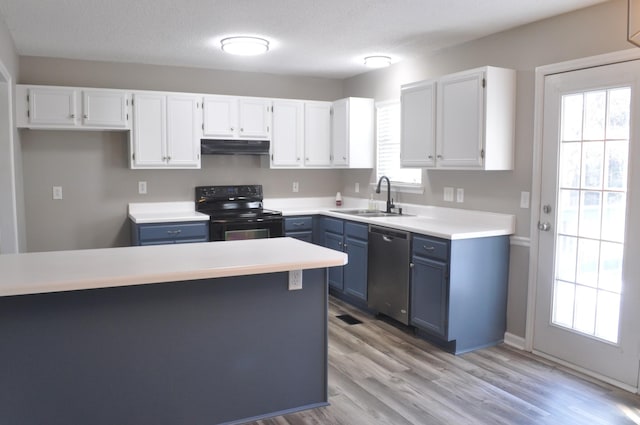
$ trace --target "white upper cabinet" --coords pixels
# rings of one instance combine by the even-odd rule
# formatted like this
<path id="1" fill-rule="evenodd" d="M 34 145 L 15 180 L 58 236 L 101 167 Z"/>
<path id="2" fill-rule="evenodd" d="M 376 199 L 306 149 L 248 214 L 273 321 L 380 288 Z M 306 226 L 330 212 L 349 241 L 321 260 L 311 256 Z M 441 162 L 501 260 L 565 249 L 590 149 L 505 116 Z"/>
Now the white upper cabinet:
<path id="1" fill-rule="evenodd" d="M 271 168 L 297 168 L 303 166 L 304 142 L 304 102 L 293 100 L 273 100 L 272 125 L 271 156 Z"/>
<path id="2" fill-rule="evenodd" d="M 125 91 L 120 90 L 75 88 L 70 87 L 34 86 L 16 85 L 16 106 L 17 110 L 16 119 L 18 128 L 49 129 L 79 129 L 102 130 L 126 130 L 130 128 L 129 113 L 129 101 L 130 95 Z"/>
<path id="3" fill-rule="evenodd" d="M 434 82 L 415 83 L 403 86 L 401 153 L 403 166 L 420 166 L 443 169 L 513 170 L 513 155 L 515 120 L 516 73 L 514 70 L 492 67 L 484 67 L 441 77 L 437 81 L 435 114 L 433 110 L 432 89 L 425 89 Z M 435 149 L 433 141 L 433 126 L 420 122 L 420 118 L 435 123 Z M 414 89 L 420 92 L 421 86 L 425 91 L 415 94 Z"/>
<path id="4" fill-rule="evenodd" d="M 204 137 L 216 139 L 255 139 L 270 140 L 271 101 L 267 99 L 229 96 L 204 96 Z"/>
<path id="5" fill-rule="evenodd" d="M 436 80 L 431 80 L 402 86 L 401 95 L 401 146 L 400 159 L 401 167 L 435 167 L 435 140 L 436 132 L 435 122 L 436 112 Z"/>
<path id="6" fill-rule="evenodd" d="M 125 129 L 128 125 L 128 114 L 127 103 L 128 99 L 125 92 L 108 90 L 94 89 L 82 91 L 83 101 L 83 125 L 99 128 L 116 128 Z"/>
<path id="7" fill-rule="evenodd" d="M 206 96 L 204 99 L 204 136 L 214 138 L 233 138 L 237 133 L 238 124 L 237 119 L 237 98 L 229 96 Z"/>
<path id="8" fill-rule="evenodd" d="M 304 165 L 311 167 L 327 167 L 331 166 L 331 102 L 319 102 L 305 102 L 304 121 Z"/>
<path id="9" fill-rule="evenodd" d="M 200 168 L 200 148 L 202 131 L 201 128 L 201 98 L 196 96 L 186 95 L 167 95 L 167 162 L 170 167 L 191 168 Z"/>
<path id="10" fill-rule="evenodd" d="M 362 98 L 347 98 L 332 102 L 331 164 L 335 167 L 354 168 L 373 168 L 375 164 L 374 157 L 374 99 Z"/>
<path id="11" fill-rule="evenodd" d="M 133 130 L 131 140 L 131 168 L 200 168 L 200 155 L 201 123 L 201 98 L 197 96 L 149 92 L 134 93 Z"/>
<path id="12" fill-rule="evenodd" d="M 249 98 L 240 98 L 238 102 L 239 120 L 239 138 L 270 140 L 270 135 L 271 107 L 272 101 L 267 99 Z"/>

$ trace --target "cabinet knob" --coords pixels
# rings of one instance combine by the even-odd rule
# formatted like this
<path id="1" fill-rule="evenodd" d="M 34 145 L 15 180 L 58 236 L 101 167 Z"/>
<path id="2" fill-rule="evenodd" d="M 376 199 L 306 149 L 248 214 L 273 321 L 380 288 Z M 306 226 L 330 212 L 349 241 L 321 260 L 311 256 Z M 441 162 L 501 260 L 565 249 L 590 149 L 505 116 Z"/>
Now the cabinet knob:
<path id="1" fill-rule="evenodd" d="M 342 159 L 345 160 L 347 159 L 346 156 L 343 156 Z"/>
<path id="2" fill-rule="evenodd" d="M 167 159 L 167 161 L 171 161 L 171 156 L 168 156 Z"/>
<path id="3" fill-rule="evenodd" d="M 409 266 L 410 268 L 414 268 L 415 267 L 414 263 L 410 263 Z"/>
<path id="4" fill-rule="evenodd" d="M 429 159 L 433 159 L 433 155 L 429 155 L 428 158 Z"/>
<path id="5" fill-rule="evenodd" d="M 244 129 L 242 128 L 239 129 L 241 130 L 239 131 L 244 132 Z"/>
<path id="6" fill-rule="evenodd" d="M 88 114 L 84 114 L 83 117 L 84 119 L 88 119 Z"/>
<path id="7" fill-rule="evenodd" d="M 70 114 L 70 118 L 75 118 L 75 114 Z"/>
<path id="8" fill-rule="evenodd" d="M 231 126 L 230 131 L 232 131 L 233 133 L 234 129 L 233 126 L 232 128 Z"/>
<path id="9" fill-rule="evenodd" d="M 437 155 L 437 159 L 443 159 L 443 156 L 441 155 Z"/>
<path id="10" fill-rule="evenodd" d="M 309 158 L 307 157 L 304 159 L 307 161 L 309 161 Z"/>
<path id="11" fill-rule="evenodd" d="M 301 158 L 299 157 L 297 157 L 297 161 L 300 161 Z"/>

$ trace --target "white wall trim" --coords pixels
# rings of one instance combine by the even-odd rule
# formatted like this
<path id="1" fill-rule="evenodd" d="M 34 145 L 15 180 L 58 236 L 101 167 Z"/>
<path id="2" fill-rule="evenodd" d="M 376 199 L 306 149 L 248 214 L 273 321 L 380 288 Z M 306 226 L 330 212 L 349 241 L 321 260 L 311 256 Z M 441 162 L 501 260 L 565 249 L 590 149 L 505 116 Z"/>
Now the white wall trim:
<path id="1" fill-rule="evenodd" d="M 512 245 L 525 247 L 529 248 L 531 243 L 531 241 L 529 237 L 517 236 L 511 236 L 510 239 L 510 244 Z"/>
<path id="2" fill-rule="evenodd" d="M 19 239 L 16 178 L 15 150 L 13 109 L 13 79 L 3 62 L 0 61 L 0 74 L 5 81 L 1 83 L 6 85 L 6 99 L 0 99 L 0 101 L 7 101 L 7 128 L 2 131 L 7 131 L 7 149 L 9 156 L 6 160 L 8 161 L 9 169 L 4 172 L 2 178 L 9 178 L 6 183 L 9 188 L 9 193 L 3 195 L 2 203 L 4 207 L 0 209 L 0 215 L 6 215 L 5 219 L 0 222 L 0 226 L 2 230 L 0 237 L 0 254 L 9 253 L 15 253 L 19 252 Z M 2 140 L 0 137 L 0 144 Z"/>
<path id="3" fill-rule="evenodd" d="M 504 341 L 505 345 L 521 350 L 525 351 L 525 338 L 506 332 L 504 336 Z"/>
<path id="4" fill-rule="evenodd" d="M 525 350 L 533 352 L 533 345 L 535 310 L 537 286 L 538 250 L 539 236 L 537 225 L 540 215 L 541 202 L 540 197 L 540 191 L 542 180 L 542 148 L 544 85 L 545 77 L 549 75 L 640 59 L 640 49 L 634 48 L 626 50 L 537 67 L 535 73 L 534 133 L 533 148 L 531 207 L 529 267 L 528 288 L 525 339 Z"/>
<path id="5" fill-rule="evenodd" d="M 569 369 L 580 373 L 587 376 L 601 381 L 635 394 L 638 393 L 639 388 L 627 384 L 608 377 L 570 363 L 563 360 L 539 351 L 533 349 L 532 353 L 547 360 L 557 363 Z"/>

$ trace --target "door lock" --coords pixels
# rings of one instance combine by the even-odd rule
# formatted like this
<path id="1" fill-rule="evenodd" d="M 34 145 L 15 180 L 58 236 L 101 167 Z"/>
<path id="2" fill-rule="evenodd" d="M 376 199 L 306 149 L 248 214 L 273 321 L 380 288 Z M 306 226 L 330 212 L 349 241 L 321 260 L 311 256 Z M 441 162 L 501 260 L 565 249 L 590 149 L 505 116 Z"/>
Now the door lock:
<path id="1" fill-rule="evenodd" d="M 551 224 L 548 222 L 538 222 L 538 224 L 537 226 L 539 230 L 544 231 L 550 231 L 551 227 Z"/>
<path id="2" fill-rule="evenodd" d="M 552 210 L 551 206 L 547 204 L 548 205 L 544 205 L 542 209 L 545 214 L 549 214 Z"/>

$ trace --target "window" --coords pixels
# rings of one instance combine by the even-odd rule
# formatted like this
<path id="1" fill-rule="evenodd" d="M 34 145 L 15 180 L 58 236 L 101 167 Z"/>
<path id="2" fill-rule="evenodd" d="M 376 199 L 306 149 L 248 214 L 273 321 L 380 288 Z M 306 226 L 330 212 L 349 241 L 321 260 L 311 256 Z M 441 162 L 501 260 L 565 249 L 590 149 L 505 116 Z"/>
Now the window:
<path id="1" fill-rule="evenodd" d="M 401 108 L 399 100 L 376 103 L 377 141 L 377 181 L 382 175 L 387 176 L 393 183 L 398 183 L 402 186 L 421 189 L 422 169 L 404 168 L 400 168 L 400 143 L 401 121 Z"/>

